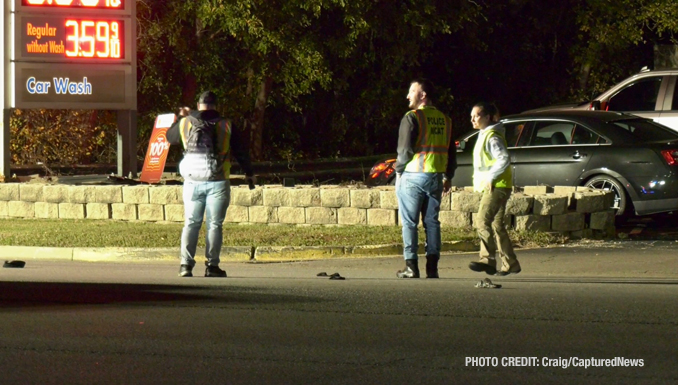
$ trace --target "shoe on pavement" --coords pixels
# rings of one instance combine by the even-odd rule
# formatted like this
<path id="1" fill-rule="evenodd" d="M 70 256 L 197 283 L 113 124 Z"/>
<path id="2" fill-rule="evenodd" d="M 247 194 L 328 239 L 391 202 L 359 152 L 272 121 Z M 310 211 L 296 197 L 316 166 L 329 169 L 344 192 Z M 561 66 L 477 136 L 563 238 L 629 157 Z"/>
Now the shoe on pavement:
<path id="1" fill-rule="evenodd" d="M 514 266 L 505 271 L 506 270 L 497 271 L 495 275 L 500 276 L 505 276 L 511 274 L 517 274 L 521 272 L 521 268 L 519 264 L 518 265 L 514 265 Z"/>
<path id="2" fill-rule="evenodd" d="M 438 269 L 439 255 L 427 255 L 426 258 L 427 259 L 426 266 L 426 273 L 427 277 L 425 278 L 439 278 Z"/>
<path id="3" fill-rule="evenodd" d="M 496 267 L 490 265 L 486 263 L 478 262 L 470 262 L 469 264 L 469 268 L 474 271 L 479 272 L 484 272 L 488 275 L 495 275 L 497 272 Z"/>
<path id="4" fill-rule="evenodd" d="M 406 262 L 406 269 L 397 271 L 397 278 L 420 278 L 420 272 L 418 266 L 418 260 L 408 259 Z"/>
<path id="5" fill-rule="evenodd" d="M 207 265 L 205 272 L 205 277 L 227 277 L 227 275 L 225 271 L 221 269 L 217 266 L 213 266 Z"/>
<path id="6" fill-rule="evenodd" d="M 181 265 L 180 268 L 179 274 L 177 274 L 181 277 L 192 277 L 192 271 L 193 267 L 189 265 Z"/>
<path id="7" fill-rule="evenodd" d="M 399 270 L 397 273 L 397 278 L 420 278 L 420 274 L 417 272 L 415 273 L 411 268 L 407 267 L 403 270 Z"/>

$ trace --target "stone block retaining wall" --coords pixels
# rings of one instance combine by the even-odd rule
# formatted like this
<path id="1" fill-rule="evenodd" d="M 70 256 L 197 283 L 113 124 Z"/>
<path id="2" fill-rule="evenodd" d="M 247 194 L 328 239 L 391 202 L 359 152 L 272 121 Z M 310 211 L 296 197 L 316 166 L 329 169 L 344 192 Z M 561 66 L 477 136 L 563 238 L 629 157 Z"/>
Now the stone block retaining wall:
<path id="1" fill-rule="evenodd" d="M 398 205 L 394 188 L 390 186 L 372 188 L 336 186 L 300 186 L 289 188 L 278 186 L 257 187 L 253 190 L 238 186 L 231 189 L 231 201 L 225 222 L 309 225 L 360 225 L 393 226 L 399 225 Z M 151 186 L 147 185 L 127 186 L 80 186 L 6 183 L 0 185 L 0 217 L 30 218 L 107 219 L 115 220 L 167 222 L 184 222 L 182 191 L 182 186 Z M 612 209 L 613 193 L 581 187 L 551 187 L 533 186 L 512 194 L 507 206 L 506 225 L 513 229 L 563 233 L 578 238 L 604 237 L 614 234 L 614 213 Z M 443 226 L 458 227 L 472 227 L 480 202 L 480 195 L 467 188 L 454 191 L 442 199 L 440 219 Z"/>

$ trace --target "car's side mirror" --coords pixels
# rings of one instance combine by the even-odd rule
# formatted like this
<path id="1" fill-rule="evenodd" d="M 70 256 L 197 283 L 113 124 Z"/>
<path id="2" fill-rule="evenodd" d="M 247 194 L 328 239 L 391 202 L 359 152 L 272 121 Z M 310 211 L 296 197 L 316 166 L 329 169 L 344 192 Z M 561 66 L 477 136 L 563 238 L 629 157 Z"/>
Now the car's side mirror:
<path id="1" fill-rule="evenodd" d="M 466 146 L 466 141 L 460 140 L 462 141 L 457 141 L 455 142 L 457 150 L 464 150 Z"/>
<path id="2" fill-rule="evenodd" d="M 597 100 L 591 101 L 589 109 L 592 110 L 601 110 L 601 101 Z"/>

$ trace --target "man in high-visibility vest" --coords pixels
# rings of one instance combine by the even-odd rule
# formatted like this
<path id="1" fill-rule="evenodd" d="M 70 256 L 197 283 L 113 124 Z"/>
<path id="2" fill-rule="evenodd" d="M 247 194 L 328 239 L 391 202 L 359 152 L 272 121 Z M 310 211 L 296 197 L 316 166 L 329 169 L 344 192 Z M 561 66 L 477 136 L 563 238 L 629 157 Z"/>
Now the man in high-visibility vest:
<path id="1" fill-rule="evenodd" d="M 421 217 L 426 235 L 426 270 L 427 278 L 438 278 L 438 262 L 440 257 L 441 241 L 439 215 L 442 194 L 449 192 L 456 167 L 456 146 L 452 145 L 452 131 L 450 118 L 433 106 L 434 90 L 433 86 L 427 79 L 417 79 L 411 83 L 407 97 L 410 109 L 401 120 L 398 139 L 397 160 L 395 164 L 396 176 L 396 187 L 404 248 L 405 269 L 397 272 L 397 278 L 420 278 L 418 263 L 418 225 Z"/>
<path id="2" fill-rule="evenodd" d="M 474 129 L 480 130 L 473 152 L 473 162 L 474 172 L 473 177 L 474 191 L 483 193 L 475 225 L 480 241 L 480 258 L 478 262 L 470 262 L 469 267 L 472 271 L 483 272 L 490 275 L 501 275 L 516 274 L 520 272 L 521 268 L 514 251 L 504 222 L 506 206 L 512 190 L 512 173 L 503 124 L 498 121 L 498 110 L 492 103 L 480 102 L 473 107 L 471 114 L 471 121 Z M 497 254 L 501 260 L 501 266 L 497 267 Z"/>

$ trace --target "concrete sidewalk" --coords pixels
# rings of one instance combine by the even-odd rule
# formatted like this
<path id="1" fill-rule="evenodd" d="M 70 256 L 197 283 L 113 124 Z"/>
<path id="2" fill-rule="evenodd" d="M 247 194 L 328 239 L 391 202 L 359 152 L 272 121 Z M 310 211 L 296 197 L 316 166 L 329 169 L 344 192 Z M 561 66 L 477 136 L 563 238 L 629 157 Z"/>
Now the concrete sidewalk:
<path id="1" fill-rule="evenodd" d="M 357 258 L 402 255 L 402 245 L 398 244 L 390 245 L 344 246 L 309 246 L 305 247 L 293 246 L 228 246 L 222 248 L 221 257 L 222 261 L 247 262 L 251 261 L 266 262 L 276 262 L 323 259 L 332 258 Z M 94 248 L 10 246 L 0 246 L 0 259 L 80 261 L 87 262 L 96 262 L 100 261 L 113 262 L 177 261 L 179 257 L 179 248 L 128 248 L 116 247 Z M 443 253 L 475 251 L 479 248 L 469 241 L 457 241 L 455 242 L 443 242 L 442 249 Z M 197 257 L 201 256 L 202 250 L 198 248 Z"/>
<path id="2" fill-rule="evenodd" d="M 525 249 L 516 249 L 523 271 L 519 274 L 500 278 L 518 280 L 522 279 L 592 278 L 678 279 L 678 241 L 651 241 L 616 240 L 612 241 L 587 241 L 545 248 Z M 278 248 L 261 259 L 252 259 L 250 255 L 256 255 L 256 249 L 248 247 L 242 250 L 225 248 L 222 257 L 222 266 L 230 271 L 245 271 L 267 262 L 290 262 L 273 264 L 272 270 L 287 270 L 294 272 L 305 266 L 311 270 L 326 271 L 330 274 L 336 271 L 350 278 L 373 277 L 376 271 L 385 277 L 394 276 L 396 269 L 402 268 L 402 254 L 395 245 L 396 252 L 388 248 L 371 247 L 374 253 L 368 254 L 328 252 L 339 248 Z M 43 261 L 149 263 L 178 264 L 178 248 L 158 249 L 94 248 L 50 248 L 5 246 L 0 248 L 0 260 Z M 467 264 L 477 258 L 476 248 L 471 243 L 459 243 L 454 245 L 458 250 L 449 250 L 441 254 L 440 269 L 441 278 L 486 278 L 485 274 L 471 272 Z M 204 259 L 199 253 L 197 260 L 200 265 Z M 346 246 L 343 251 L 357 249 Z"/>

